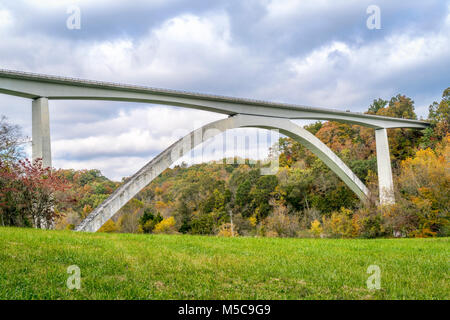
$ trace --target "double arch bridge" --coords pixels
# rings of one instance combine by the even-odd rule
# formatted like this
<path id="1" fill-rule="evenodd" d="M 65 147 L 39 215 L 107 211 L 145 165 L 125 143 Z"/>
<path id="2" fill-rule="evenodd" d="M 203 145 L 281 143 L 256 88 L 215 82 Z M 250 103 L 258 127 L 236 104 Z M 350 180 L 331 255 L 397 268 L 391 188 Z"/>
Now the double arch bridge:
<path id="1" fill-rule="evenodd" d="M 312 134 L 290 120 L 299 119 L 330 120 L 369 127 L 375 129 L 378 178 L 381 204 L 395 203 L 393 182 L 387 132 L 387 128 L 403 128 L 422 129 L 430 125 L 423 121 L 386 117 L 297 105 L 228 97 L 113 83 L 77 79 L 5 70 L 0 70 L 0 93 L 32 99 L 32 159 L 41 158 L 44 166 L 51 167 L 51 147 L 48 100 L 102 100 L 136 102 L 167 105 L 197 109 L 225 114 L 228 118 L 210 123 L 180 139 L 149 162 L 124 183 L 76 227 L 76 231 L 86 231 L 95 232 L 124 205 L 170 165 L 196 146 L 218 134 L 230 129 L 247 127 L 275 129 L 301 143 L 321 159 L 332 171 L 336 173 L 359 198 L 364 199 L 370 195 L 368 189 L 334 152 Z"/>

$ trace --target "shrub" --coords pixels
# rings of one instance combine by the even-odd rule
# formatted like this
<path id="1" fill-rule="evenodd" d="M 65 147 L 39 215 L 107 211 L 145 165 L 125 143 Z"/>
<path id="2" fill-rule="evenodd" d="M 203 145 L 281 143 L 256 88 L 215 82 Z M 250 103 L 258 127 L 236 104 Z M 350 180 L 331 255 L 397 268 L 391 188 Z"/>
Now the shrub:
<path id="1" fill-rule="evenodd" d="M 316 237 L 318 237 L 322 234 L 323 230 L 323 229 L 320 222 L 316 218 L 311 224 L 310 232 Z"/>
<path id="2" fill-rule="evenodd" d="M 154 229 L 153 228 L 153 232 L 158 234 L 161 233 L 170 234 L 174 234 L 178 233 L 175 227 L 175 221 L 174 217 L 171 217 L 164 219 L 156 225 Z"/>
<path id="3" fill-rule="evenodd" d="M 269 216 L 265 219 L 264 223 L 265 229 L 265 235 L 268 236 L 291 237 L 295 237 L 299 227 L 299 223 L 297 217 L 288 215 L 287 212 L 287 207 L 277 204 L 274 208 L 274 212 Z"/>
<path id="4" fill-rule="evenodd" d="M 333 237 L 338 237 L 347 238 L 354 237 L 354 228 L 352 222 L 352 214 L 351 210 L 345 208 L 341 208 L 341 210 L 336 212 L 332 213 L 330 218 L 323 217 L 323 222 L 325 233 Z"/>
<path id="5" fill-rule="evenodd" d="M 150 208 L 146 208 L 144 211 L 144 214 L 140 217 L 139 222 L 139 230 L 143 233 L 151 233 L 157 224 L 161 222 L 163 219 L 158 211 L 157 215 L 156 216 Z"/>
<path id="6" fill-rule="evenodd" d="M 234 231 L 235 235 L 251 236 L 256 234 L 256 226 L 257 222 L 256 218 L 252 217 L 248 218 L 243 217 L 241 214 L 234 214 L 233 217 Z"/>
<path id="7" fill-rule="evenodd" d="M 119 229 L 119 228 L 116 224 L 112 219 L 109 219 L 98 231 L 98 232 L 111 233 L 117 232 Z"/>
<path id="8" fill-rule="evenodd" d="M 308 229 L 315 220 L 320 221 L 321 217 L 321 215 L 320 211 L 314 208 L 307 208 L 300 213 L 300 228 L 303 229 Z"/>
<path id="9" fill-rule="evenodd" d="M 201 214 L 194 217 L 191 222 L 191 228 L 190 232 L 193 234 L 201 234 L 199 235 L 213 234 L 214 228 L 215 228 L 215 224 L 214 217 L 208 214 Z"/>
<path id="10" fill-rule="evenodd" d="M 234 224 L 228 223 L 223 223 L 219 228 L 219 230 L 217 234 L 218 236 L 229 237 L 233 237 L 238 235 L 235 230 L 236 228 Z"/>
<path id="11" fill-rule="evenodd" d="M 381 211 L 375 206 L 366 206 L 356 211 L 352 218 L 353 234 L 356 237 L 369 238 L 373 238 L 382 236 L 386 235 L 385 224 L 383 216 Z"/>

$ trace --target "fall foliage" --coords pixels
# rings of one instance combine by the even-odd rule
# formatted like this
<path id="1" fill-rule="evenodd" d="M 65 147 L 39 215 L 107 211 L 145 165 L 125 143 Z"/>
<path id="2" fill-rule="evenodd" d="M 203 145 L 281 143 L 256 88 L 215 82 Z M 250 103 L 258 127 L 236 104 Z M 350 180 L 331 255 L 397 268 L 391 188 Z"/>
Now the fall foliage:
<path id="1" fill-rule="evenodd" d="M 396 205 L 378 206 L 376 154 L 374 130 L 366 127 L 329 121 L 313 123 L 304 127 L 331 148 L 371 190 L 372 198 L 363 204 L 348 187 L 321 161 L 304 146 L 289 138 L 280 138 L 280 168 L 277 174 L 271 176 L 261 175 L 258 166 L 249 160 L 234 164 L 207 163 L 188 166 L 184 164 L 166 170 L 131 200 L 98 231 L 104 232 L 175 233 L 228 236 L 311 237 L 367 238 L 382 237 L 419 237 L 448 236 L 449 232 L 450 170 L 449 100 L 450 92 L 450 87 L 444 91 L 441 102 L 434 102 L 429 109 L 430 127 L 422 131 L 407 129 L 388 129 L 389 141 L 396 193 Z M 0 175 L 3 224 L 38 226 L 36 218 L 39 214 L 56 221 L 56 228 L 71 229 L 83 219 L 122 183 L 110 181 L 97 170 L 60 170 L 53 172 L 39 171 L 25 161 L 17 165 L 2 166 Z M 367 113 L 384 116 L 416 119 L 413 100 L 403 95 L 397 95 L 390 100 L 376 99 L 369 107 Z M 11 199 L 18 180 L 24 185 L 34 186 L 35 192 L 21 196 L 34 199 L 25 204 L 16 199 L 17 206 L 10 207 Z M 33 203 L 42 198 L 46 199 L 46 206 L 38 207 Z M 25 219 L 15 213 L 26 212 L 31 218 Z M 71 187 L 63 189 L 61 180 Z M 61 194 L 73 202 L 62 201 Z"/>

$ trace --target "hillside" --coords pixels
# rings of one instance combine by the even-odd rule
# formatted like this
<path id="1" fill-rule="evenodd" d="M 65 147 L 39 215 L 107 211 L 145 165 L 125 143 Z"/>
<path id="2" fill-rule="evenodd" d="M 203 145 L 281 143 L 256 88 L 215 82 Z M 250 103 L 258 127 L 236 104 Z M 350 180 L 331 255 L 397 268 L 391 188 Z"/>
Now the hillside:
<path id="1" fill-rule="evenodd" d="M 298 237 L 363 238 L 392 237 L 445 237 L 450 235 L 448 204 L 450 197 L 450 112 L 450 87 L 444 91 L 441 102 L 430 105 L 429 119 L 431 127 L 422 131 L 406 129 L 389 129 L 389 142 L 397 201 L 396 205 L 382 208 L 378 206 L 378 181 L 374 129 L 335 122 L 316 122 L 305 127 L 338 155 L 371 191 L 372 197 L 367 202 L 361 202 L 342 180 L 304 146 L 288 138 L 280 138 L 279 171 L 273 176 L 261 175 L 257 164 L 248 163 L 206 163 L 189 166 L 182 165 L 167 169 L 124 206 L 100 231 L 107 232 L 134 233 L 179 233 L 195 235 L 229 235 L 233 232 L 243 236 Z M 75 200 L 67 206 L 60 208 L 62 218 L 57 223 L 57 229 L 69 229 L 74 227 L 115 190 L 119 184 L 108 180 L 97 170 L 62 170 L 57 173 L 70 183 L 70 189 L 65 193 Z M 392 117 L 416 119 L 413 99 L 398 94 L 389 101 L 378 99 L 368 108 L 367 113 Z"/>
<path id="2" fill-rule="evenodd" d="M 84 233 L 1 227 L 0 232 L 0 299 L 449 299 L 448 283 L 449 257 L 449 238 L 421 239 L 388 239 L 366 240 L 251 238 L 247 237 L 231 238 L 184 235 L 156 235 Z M 66 288 L 67 268 L 73 264 L 81 268 L 81 290 L 70 290 Z M 368 290 L 366 286 L 368 265 L 378 265 L 381 270 L 381 290 Z"/>

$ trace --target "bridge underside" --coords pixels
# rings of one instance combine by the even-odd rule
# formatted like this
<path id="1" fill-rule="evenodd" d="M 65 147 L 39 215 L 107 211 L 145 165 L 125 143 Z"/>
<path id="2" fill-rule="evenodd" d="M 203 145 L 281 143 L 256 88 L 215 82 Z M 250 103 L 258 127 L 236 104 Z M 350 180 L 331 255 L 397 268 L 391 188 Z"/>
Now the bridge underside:
<path id="1" fill-rule="evenodd" d="M 362 199 L 367 198 L 368 190 L 364 185 L 342 161 L 325 145 L 313 135 L 293 123 L 288 119 L 305 119 L 328 120 L 361 125 L 375 129 L 378 174 L 381 204 L 394 203 L 392 174 L 387 133 L 387 128 L 411 128 L 422 129 L 430 125 L 422 121 L 385 117 L 320 108 L 227 97 L 145 87 L 59 77 L 3 70 L 0 70 L 0 93 L 32 99 L 32 153 L 33 159 L 42 158 L 44 166 L 51 167 L 51 146 L 48 101 L 52 99 L 127 101 L 132 102 L 152 103 L 205 110 L 230 115 L 228 119 L 212 123 L 193 132 L 170 147 L 151 161 L 120 187 L 78 226 L 76 230 L 95 231 L 137 193 L 178 158 L 209 137 L 202 134 L 203 131 L 220 133 L 228 129 L 243 127 L 252 127 L 272 129 L 278 129 L 284 134 L 302 143 L 323 161 Z"/>

